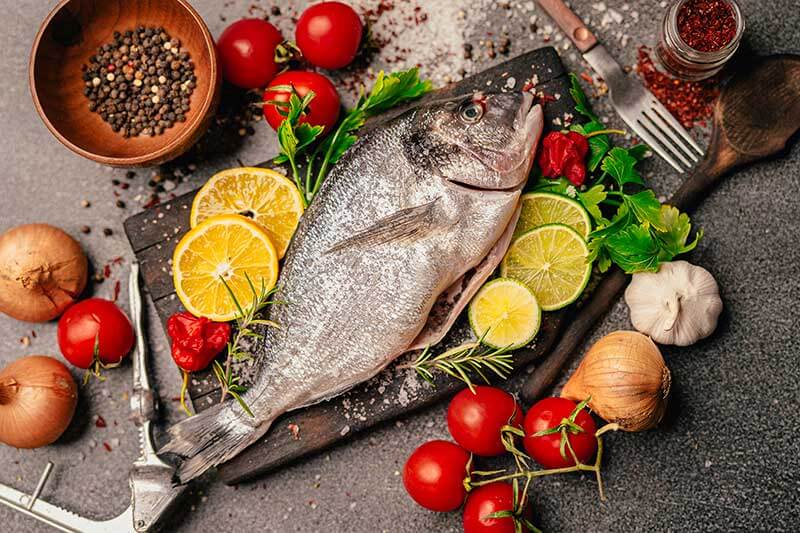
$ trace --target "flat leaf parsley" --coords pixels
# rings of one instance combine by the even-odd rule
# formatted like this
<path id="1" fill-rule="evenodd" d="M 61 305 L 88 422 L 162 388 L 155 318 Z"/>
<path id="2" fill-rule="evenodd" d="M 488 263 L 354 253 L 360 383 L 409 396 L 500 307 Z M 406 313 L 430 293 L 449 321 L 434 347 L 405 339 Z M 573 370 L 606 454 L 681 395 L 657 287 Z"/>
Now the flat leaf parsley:
<path id="1" fill-rule="evenodd" d="M 600 271 L 605 272 L 614 263 L 627 273 L 657 271 L 660 264 L 694 249 L 702 237 L 702 230 L 698 231 L 693 241 L 688 242 L 692 227 L 689 217 L 674 207 L 661 204 L 652 190 L 645 187 L 645 182 L 636 167 L 649 151 L 645 145 L 637 145 L 630 148 L 612 147 L 609 135 L 622 132 L 607 129 L 592 111 L 576 76 L 571 75 L 571 94 L 575 103 L 576 112 L 587 119 L 587 123 L 574 125 L 569 129 L 586 136 L 590 147 L 587 168 L 590 172 L 599 173 L 592 186 L 584 190 L 578 190 L 564 178 L 553 180 L 540 178 L 533 189 L 550 191 L 573 197 L 581 203 L 594 221 L 595 229 L 589 236 L 590 260 L 597 262 Z M 614 214 L 607 218 L 609 212 Z"/>
<path id="2" fill-rule="evenodd" d="M 279 107 L 279 112 L 285 117 L 278 131 L 278 137 L 281 153 L 272 161 L 276 164 L 289 164 L 293 178 L 301 194 L 305 207 L 309 204 L 320 188 L 330 169 L 357 140 L 357 132 L 365 123 L 367 119 L 401 104 L 417 99 L 432 89 L 431 83 L 420 79 L 416 67 L 408 70 L 389 74 L 380 72 L 371 91 L 366 95 L 363 88 L 356 106 L 347 112 L 335 130 L 311 150 L 311 146 L 325 133 L 323 127 L 300 123 L 300 119 L 315 96 L 311 91 L 302 100 L 290 87 L 285 90 L 293 91 L 289 102 L 272 102 Z M 305 176 L 300 175 L 298 160 L 300 156 L 304 156 Z"/>

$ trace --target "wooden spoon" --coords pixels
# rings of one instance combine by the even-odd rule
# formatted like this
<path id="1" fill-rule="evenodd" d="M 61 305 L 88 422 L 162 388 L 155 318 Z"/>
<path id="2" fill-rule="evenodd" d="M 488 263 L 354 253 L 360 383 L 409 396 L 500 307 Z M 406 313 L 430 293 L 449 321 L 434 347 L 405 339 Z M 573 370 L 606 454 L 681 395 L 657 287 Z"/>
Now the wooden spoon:
<path id="1" fill-rule="evenodd" d="M 692 211 L 707 197 L 723 177 L 740 166 L 758 161 L 783 150 L 789 140 L 800 128 L 800 56 L 783 54 L 748 60 L 748 69 L 739 71 L 723 89 L 715 107 L 712 137 L 706 156 L 693 173 L 674 194 L 668 203 L 683 211 Z M 627 284 L 629 277 L 616 268 L 605 276 L 588 301 L 578 310 L 557 344 L 544 360 L 539 364 L 523 386 L 522 395 L 526 401 L 533 402 L 543 397 L 558 377 L 562 369 L 590 331 L 614 304 L 618 295 Z"/>

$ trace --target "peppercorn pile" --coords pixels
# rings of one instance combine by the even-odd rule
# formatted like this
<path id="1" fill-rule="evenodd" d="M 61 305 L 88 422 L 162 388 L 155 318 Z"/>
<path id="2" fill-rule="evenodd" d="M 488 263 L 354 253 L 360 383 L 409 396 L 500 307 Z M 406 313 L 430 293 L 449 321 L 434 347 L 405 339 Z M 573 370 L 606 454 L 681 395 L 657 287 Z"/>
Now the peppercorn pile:
<path id="1" fill-rule="evenodd" d="M 196 86 L 193 62 L 179 40 L 171 37 L 163 28 L 140 27 L 135 30 L 114 33 L 114 41 L 103 45 L 84 67 L 85 94 L 89 100 L 89 109 L 97 113 L 117 132 L 127 138 L 141 135 L 158 136 L 177 123 L 185 121 L 192 93 Z"/>

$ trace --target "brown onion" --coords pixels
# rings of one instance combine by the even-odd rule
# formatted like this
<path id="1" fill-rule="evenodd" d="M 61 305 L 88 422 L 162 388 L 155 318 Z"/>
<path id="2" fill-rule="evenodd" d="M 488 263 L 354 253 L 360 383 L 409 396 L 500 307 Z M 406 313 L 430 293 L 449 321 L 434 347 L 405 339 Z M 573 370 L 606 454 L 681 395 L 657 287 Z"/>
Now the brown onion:
<path id="1" fill-rule="evenodd" d="M 617 423 L 622 430 L 634 432 L 646 430 L 656 426 L 664 416 L 671 384 L 671 375 L 658 348 L 649 337 L 634 331 L 616 331 L 602 338 L 591 347 L 575 372 L 569 379 L 562 391 L 561 396 L 576 401 L 581 401 L 590 397 L 589 406 L 598 416 L 611 423 Z"/>
<path id="2" fill-rule="evenodd" d="M 88 261 L 78 242 L 61 229 L 45 224 L 27 224 L 10 229 L 0 237 L 0 311 L 16 319 L 31 322 L 44 322 L 57 318 L 84 290 L 87 281 Z"/>
<path id="3" fill-rule="evenodd" d="M 36 448 L 50 444 L 57 440 L 67 428 L 75 411 L 78 395 L 77 386 L 68 369 L 60 361 L 47 356 L 35 355 L 22 358 L 12 363 L 0 371 L 0 442 L 19 448 Z"/>

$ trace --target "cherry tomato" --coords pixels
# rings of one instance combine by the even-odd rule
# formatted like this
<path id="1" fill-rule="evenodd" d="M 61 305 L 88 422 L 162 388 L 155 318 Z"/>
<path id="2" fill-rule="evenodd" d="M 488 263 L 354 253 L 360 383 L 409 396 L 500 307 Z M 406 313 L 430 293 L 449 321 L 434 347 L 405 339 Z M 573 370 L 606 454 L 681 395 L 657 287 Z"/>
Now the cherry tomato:
<path id="1" fill-rule="evenodd" d="M 275 49 L 284 40 L 279 30 L 271 24 L 261 19 L 242 19 L 230 25 L 220 36 L 217 43 L 217 49 L 222 72 L 224 79 L 236 86 L 248 89 L 264 87 L 272 80 L 278 71 L 278 67 L 275 62 Z"/>
<path id="2" fill-rule="evenodd" d="M 292 86 L 301 99 L 310 92 L 314 91 L 314 97 L 299 122 L 324 126 L 326 133 L 331 131 L 338 120 L 341 103 L 335 87 L 327 77 L 311 71 L 290 71 L 281 74 L 272 81 L 269 87 Z M 273 129 L 277 130 L 284 118 L 276 105 L 267 103 L 263 107 L 265 118 Z M 275 91 L 268 88 L 263 95 L 264 102 L 276 101 L 281 102 L 289 102 L 291 91 Z"/>
<path id="3" fill-rule="evenodd" d="M 60 349 L 64 357 L 72 364 L 81 368 L 90 368 L 99 362 L 104 365 L 115 365 L 130 353 L 134 343 L 134 334 L 130 320 L 118 306 L 111 301 L 98 298 L 91 298 L 77 303 L 67 309 L 58 322 L 57 336 Z M 95 357 L 95 346 L 97 342 L 97 357 Z"/>
<path id="4" fill-rule="evenodd" d="M 316 66 L 327 69 L 336 69 L 341 68 L 351 63 L 357 54 L 363 36 L 363 26 L 360 18 L 356 12 L 349 6 L 340 2 L 332 1 L 315 4 L 304 11 L 298 21 L 296 28 L 295 37 L 297 45 L 308 62 Z"/>
<path id="5" fill-rule="evenodd" d="M 447 441 L 435 440 L 426 443 L 417 448 L 410 456 L 403 469 L 403 483 L 410 496 L 420 505 L 430 510 L 441 512 L 453 511 L 461 506 L 466 496 L 466 491 L 463 485 L 463 481 L 467 475 L 467 465 L 471 454 L 457 445 Z"/>
<path id="6" fill-rule="evenodd" d="M 465 388 L 453 398 L 448 409 L 447 420 L 450 433 L 458 444 L 472 453 L 483 456 L 493 456 L 502 454 L 506 451 L 501 439 L 501 430 L 506 424 L 520 428 L 524 415 L 512 395 L 498 388 L 485 386 L 475 386 L 475 393 Z"/>
<path id="7" fill-rule="evenodd" d="M 514 505 L 513 486 L 504 482 L 495 482 L 472 490 L 467 499 L 463 514 L 463 525 L 464 533 L 516 533 L 514 517 L 486 518 L 491 514 L 503 511 L 514 511 Z M 521 519 L 530 521 L 532 516 L 531 506 L 526 506 Z M 529 530 L 523 524 L 523 531 Z"/>
<path id="8" fill-rule="evenodd" d="M 573 466 L 575 462 L 569 450 L 565 450 L 567 458 L 562 457 L 560 452 L 561 432 L 540 436 L 533 436 L 535 433 L 559 426 L 563 419 L 570 417 L 576 407 L 576 402 L 563 398 L 551 397 L 540 400 L 529 410 L 525 418 L 523 428 L 526 436 L 523 440 L 523 444 L 529 455 L 546 468 L 559 468 Z M 574 422 L 584 430 L 577 434 L 567 429 L 568 440 L 579 461 L 585 464 L 592 459 L 597 449 L 597 444 L 595 436 L 596 428 L 595 422 L 587 411 L 583 409 L 578 414 Z"/>

